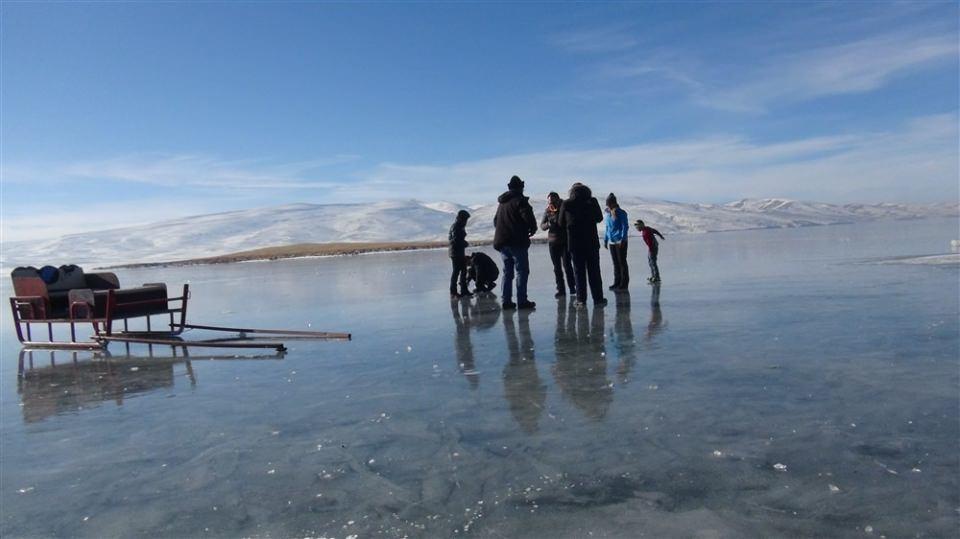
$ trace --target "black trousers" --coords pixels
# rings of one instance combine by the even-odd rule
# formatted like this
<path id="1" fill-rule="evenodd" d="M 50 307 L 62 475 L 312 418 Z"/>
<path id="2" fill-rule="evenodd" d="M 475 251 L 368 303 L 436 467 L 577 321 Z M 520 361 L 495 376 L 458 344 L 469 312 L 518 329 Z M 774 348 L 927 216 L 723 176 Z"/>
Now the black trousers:
<path id="1" fill-rule="evenodd" d="M 586 302 L 588 283 L 592 299 L 596 302 L 603 299 L 603 289 L 599 261 L 600 257 L 598 248 L 590 248 L 582 250 L 575 250 L 571 251 L 571 255 L 575 274 L 577 300 L 581 302 Z"/>
<path id="2" fill-rule="evenodd" d="M 450 294 L 457 294 L 457 285 L 459 282 L 460 292 L 467 292 L 467 264 L 465 256 L 455 256 L 451 258 L 453 270 L 450 280 Z"/>
<path id="3" fill-rule="evenodd" d="M 627 249 L 628 245 L 626 239 L 618 244 L 610 244 L 609 249 L 613 263 L 614 273 L 614 287 L 626 289 L 629 284 L 629 270 L 627 260 Z"/>
<path id="4" fill-rule="evenodd" d="M 651 278 L 655 281 L 660 281 L 660 276 L 657 259 L 658 257 L 658 250 L 659 249 L 655 248 L 650 250 L 648 256 L 648 262 L 650 267 L 651 273 Z"/>
<path id="5" fill-rule="evenodd" d="M 565 243 L 559 242 L 552 242 L 548 244 L 550 256 L 552 261 L 557 291 L 563 293 L 566 289 L 564 282 L 564 273 L 566 276 L 566 285 L 572 294 L 577 290 L 574 272 L 570 254 Z"/>

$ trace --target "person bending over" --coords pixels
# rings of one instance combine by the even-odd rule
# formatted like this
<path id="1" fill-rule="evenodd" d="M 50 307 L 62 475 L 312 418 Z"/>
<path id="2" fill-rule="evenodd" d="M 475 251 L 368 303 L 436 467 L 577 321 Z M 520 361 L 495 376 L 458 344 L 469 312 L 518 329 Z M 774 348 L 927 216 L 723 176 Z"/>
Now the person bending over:
<path id="1" fill-rule="evenodd" d="M 659 245 L 656 237 L 665 238 L 660 232 L 653 228 L 648 226 L 641 220 L 636 220 L 635 225 L 636 229 L 640 232 L 644 241 L 648 247 L 648 261 L 651 272 L 651 277 L 647 279 L 649 283 L 660 283 L 660 275 L 657 261 Z"/>
<path id="2" fill-rule="evenodd" d="M 475 293 L 484 293 L 492 291 L 496 285 L 496 281 L 499 277 L 499 270 L 494 261 L 483 252 L 474 252 L 469 256 L 468 273 L 468 280 L 473 280 L 475 284 Z"/>

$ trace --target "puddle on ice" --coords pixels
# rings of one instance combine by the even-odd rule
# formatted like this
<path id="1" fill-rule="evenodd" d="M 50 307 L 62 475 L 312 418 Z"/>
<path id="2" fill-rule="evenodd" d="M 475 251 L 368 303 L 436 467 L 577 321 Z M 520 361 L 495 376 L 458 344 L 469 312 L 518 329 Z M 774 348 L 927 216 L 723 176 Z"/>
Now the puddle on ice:
<path id="1" fill-rule="evenodd" d="M 554 301 L 548 255 L 541 245 L 531 251 L 533 312 L 502 312 L 493 296 L 450 302 L 446 289 L 450 262 L 442 251 L 221 266 L 120 271 L 123 282 L 195 282 L 190 316 L 199 321 L 353 332 L 352 343 L 296 341 L 287 356 L 172 356 L 168 350 L 112 346 L 110 358 L 93 358 L 90 353 L 40 352 L 20 355 L 5 317 L 0 400 L 3 445 L 0 535 L 13 536 L 433 537 L 788 536 L 951 536 L 958 527 L 958 267 L 949 265 L 860 263 L 867 259 L 922 256 L 943 247 L 955 235 L 956 221 L 919 221 L 671 237 L 661 248 L 662 287 L 644 285 L 646 262 L 639 242 L 629 251 L 634 283 L 629 293 L 610 294 L 607 308 L 575 309 L 569 300 Z"/>

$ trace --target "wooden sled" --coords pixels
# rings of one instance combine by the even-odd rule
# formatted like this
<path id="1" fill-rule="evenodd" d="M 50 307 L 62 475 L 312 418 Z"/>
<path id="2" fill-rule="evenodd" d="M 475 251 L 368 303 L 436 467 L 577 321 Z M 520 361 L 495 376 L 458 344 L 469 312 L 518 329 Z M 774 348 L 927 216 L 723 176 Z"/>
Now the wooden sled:
<path id="1" fill-rule="evenodd" d="M 351 334 L 313 331 L 242 328 L 190 324 L 186 322 L 187 305 L 190 297 L 189 284 L 184 284 L 180 296 L 168 296 L 166 283 L 149 283 L 137 288 L 120 289 L 119 279 L 112 273 L 85 274 L 77 266 L 62 266 L 58 268 L 46 267 L 42 269 L 18 267 L 12 273 L 15 296 L 10 298 L 13 320 L 18 339 L 25 349 L 55 349 L 78 350 L 104 349 L 112 342 L 136 343 L 183 347 L 273 349 L 281 353 L 287 349 L 280 340 L 264 341 L 261 335 L 287 339 L 350 340 Z M 234 337 L 190 341 L 176 338 L 188 329 L 238 334 Z M 88 341 L 77 340 L 77 324 L 91 324 L 94 332 Z M 70 340 L 54 339 L 54 326 L 69 326 Z M 129 320 L 145 318 L 146 331 L 129 331 Z M 46 340 L 34 339 L 36 325 L 46 326 Z M 166 326 L 158 330 L 152 329 L 152 317 L 160 316 Z M 123 331 L 114 331 L 114 323 L 122 323 Z M 50 284 L 50 274 L 59 273 L 59 277 Z"/>

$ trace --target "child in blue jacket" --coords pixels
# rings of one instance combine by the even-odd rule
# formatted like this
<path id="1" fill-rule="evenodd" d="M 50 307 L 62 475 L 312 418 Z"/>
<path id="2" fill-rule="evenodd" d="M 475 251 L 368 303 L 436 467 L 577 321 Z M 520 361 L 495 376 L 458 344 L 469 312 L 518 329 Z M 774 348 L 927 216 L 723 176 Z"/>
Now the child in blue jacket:
<path id="1" fill-rule="evenodd" d="M 629 270 L 627 260 L 627 256 L 629 224 L 627 212 L 619 207 L 615 194 L 610 193 L 606 200 L 605 219 L 606 230 L 604 241 L 605 248 L 609 249 L 613 261 L 614 271 L 614 283 L 608 288 L 612 290 L 627 290 L 629 283 Z"/>

